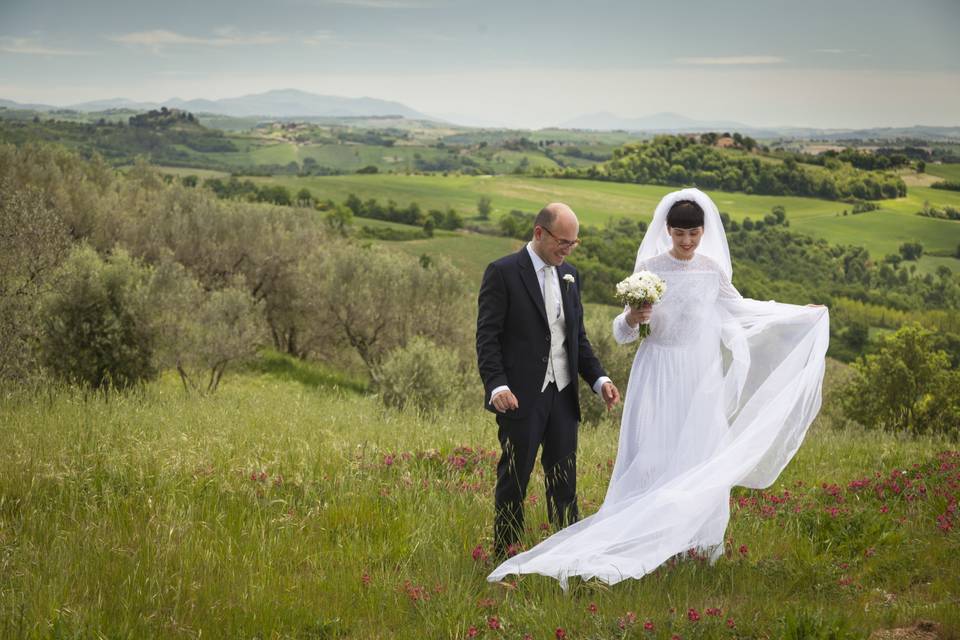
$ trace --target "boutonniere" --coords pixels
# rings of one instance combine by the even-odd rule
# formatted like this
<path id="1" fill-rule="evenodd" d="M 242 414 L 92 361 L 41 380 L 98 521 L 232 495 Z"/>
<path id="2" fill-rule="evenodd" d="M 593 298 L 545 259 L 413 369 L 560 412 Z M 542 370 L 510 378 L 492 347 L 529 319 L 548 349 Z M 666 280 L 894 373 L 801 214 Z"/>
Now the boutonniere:
<path id="1" fill-rule="evenodd" d="M 574 276 L 571 274 L 564 274 L 563 279 L 566 283 L 566 292 L 569 293 L 570 291 L 570 287 L 574 284 L 575 280 Z"/>

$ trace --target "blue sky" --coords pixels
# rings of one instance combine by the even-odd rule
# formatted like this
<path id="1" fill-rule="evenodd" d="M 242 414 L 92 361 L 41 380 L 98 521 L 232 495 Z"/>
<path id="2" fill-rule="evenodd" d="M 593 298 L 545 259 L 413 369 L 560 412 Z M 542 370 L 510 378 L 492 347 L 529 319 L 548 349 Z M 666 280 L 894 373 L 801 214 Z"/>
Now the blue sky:
<path id="1" fill-rule="evenodd" d="M 554 2 L 439 0 L 275 0 L 271 2 L 180 0 L 130 1 L 0 0 L 0 98 L 61 105 L 109 97 L 152 100 L 230 97 L 285 87 L 320 93 L 397 100 L 426 113 L 533 127 L 548 126 L 582 114 L 606 110 L 630 118 L 668 111 L 699 119 L 732 120 L 760 126 L 864 127 L 921 124 L 960 125 L 960 2 L 954 0 L 799 1 L 659 2 L 632 1 Z"/>

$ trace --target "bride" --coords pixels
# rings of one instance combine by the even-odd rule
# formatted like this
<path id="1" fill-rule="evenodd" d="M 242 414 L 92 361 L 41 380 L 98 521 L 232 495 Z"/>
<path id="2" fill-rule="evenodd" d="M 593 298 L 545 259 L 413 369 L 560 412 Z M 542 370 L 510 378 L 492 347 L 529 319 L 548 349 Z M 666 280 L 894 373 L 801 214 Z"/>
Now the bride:
<path id="1" fill-rule="evenodd" d="M 487 577 L 494 582 L 510 574 L 540 574 L 558 579 L 565 590 L 568 577 L 596 578 L 609 584 L 645 575 L 675 555 L 693 548 L 715 559 L 721 555 L 729 513 L 729 491 L 735 485 L 760 489 L 771 485 L 795 453 L 820 406 L 825 354 L 829 337 L 827 308 L 745 300 L 731 283 L 732 269 L 727 241 L 716 205 L 698 189 L 685 189 L 664 196 L 640 245 L 635 269 L 653 271 L 667 283 L 663 300 L 652 308 L 627 309 L 613 321 L 614 336 L 621 345 L 637 340 L 639 322 L 649 319 L 650 333 L 638 347 L 627 387 L 616 462 L 604 502 L 597 513 L 562 530 L 531 549 L 506 560 Z"/>

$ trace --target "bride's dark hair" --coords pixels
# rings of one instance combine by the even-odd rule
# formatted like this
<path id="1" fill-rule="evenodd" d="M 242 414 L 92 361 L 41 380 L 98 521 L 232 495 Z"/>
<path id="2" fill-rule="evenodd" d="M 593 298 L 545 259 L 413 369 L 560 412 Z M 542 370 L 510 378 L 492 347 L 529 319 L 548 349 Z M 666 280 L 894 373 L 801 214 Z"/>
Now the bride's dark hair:
<path id="1" fill-rule="evenodd" d="M 693 201 L 689 200 L 680 200 L 673 204 L 667 214 L 666 219 L 666 223 L 668 227 L 687 229 L 699 227 L 704 225 L 704 213 L 700 205 Z"/>

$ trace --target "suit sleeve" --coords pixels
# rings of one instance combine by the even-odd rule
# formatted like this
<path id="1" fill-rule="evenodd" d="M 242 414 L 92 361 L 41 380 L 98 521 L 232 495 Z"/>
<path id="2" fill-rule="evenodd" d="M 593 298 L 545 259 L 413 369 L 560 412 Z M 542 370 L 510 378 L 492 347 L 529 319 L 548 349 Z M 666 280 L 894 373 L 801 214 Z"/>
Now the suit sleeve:
<path id="1" fill-rule="evenodd" d="M 491 391 L 497 387 L 508 384 L 503 362 L 502 341 L 508 302 L 505 283 L 502 275 L 496 265 L 489 264 L 484 274 L 478 298 L 478 315 L 476 337 L 476 344 L 479 372 L 485 388 L 485 398 L 489 399 Z"/>
<path id="2" fill-rule="evenodd" d="M 593 388 L 598 378 L 606 375 L 601 363 L 594 353 L 591 345 L 586 335 L 583 316 L 583 306 L 580 297 L 580 288 L 576 287 L 578 302 L 577 306 L 579 331 L 578 337 L 579 347 L 578 363 L 579 373 L 591 388 Z"/>

